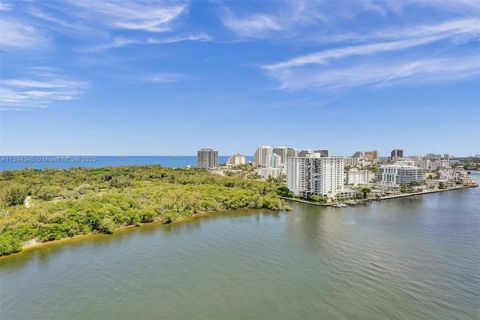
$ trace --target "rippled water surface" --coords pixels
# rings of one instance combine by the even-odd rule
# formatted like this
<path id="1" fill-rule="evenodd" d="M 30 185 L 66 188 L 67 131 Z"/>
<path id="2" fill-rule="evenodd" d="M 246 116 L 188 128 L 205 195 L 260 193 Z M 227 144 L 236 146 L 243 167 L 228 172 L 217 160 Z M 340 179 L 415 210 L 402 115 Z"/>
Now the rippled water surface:
<path id="1" fill-rule="evenodd" d="M 0 319 L 355 319 L 479 319 L 480 309 L 480 189 L 476 188 L 372 204 L 367 206 L 336 209 L 293 204 L 290 212 L 241 211 L 200 218 L 172 225 L 151 225 L 123 231 L 113 236 L 101 235 L 76 239 L 31 250 L 0 260 Z"/>

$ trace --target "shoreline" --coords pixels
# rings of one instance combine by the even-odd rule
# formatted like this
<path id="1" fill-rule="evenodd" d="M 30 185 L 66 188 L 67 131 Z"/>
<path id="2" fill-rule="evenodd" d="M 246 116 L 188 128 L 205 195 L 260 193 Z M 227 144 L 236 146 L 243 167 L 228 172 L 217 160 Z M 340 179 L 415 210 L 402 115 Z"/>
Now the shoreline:
<path id="1" fill-rule="evenodd" d="M 324 207 L 337 207 L 340 205 L 349 206 L 353 206 L 373 202 L 395 199 L 410 197 L 421 195 L 451 191 L 478 187 L 478 185 L 470 185 L 468 186 L 463 186 L 445 189 L 430 190 L 426 191 L 422 191 L 410 193 L 406 193 L 393 195 L 389 195 L 377 198 L 367 199 L 346 199 L 342 201 L 330 203 L 324 203 L 314 202 L 298 198 L 293 198 L 281 196 L 278 196 L 279 198 L 290 201 L 307 204 L 319 206 Z M 355 201 L 355 204 L 348 204 L 348 201 Z"/>
<path id="2" fill-rule="evenodd" d="M 83 238 L 93 237 L 98 236 L 114 236 L 118 232 L 126 231 L 130 229 L 139 228 L 146 226 L 151 226 L 156 224 L 163 225 L 167 225 L 179 223 L 203 217 L 210 216 L 221 213 L 227 213 L 233 210 L 229 210 L 225 210 L 205 212 L 201 212 L 190 216 L 182 217 L 170 222 L 166 222 L 159 219 L 153 220 L 153 221 L 136 225 L 133 224 L 119 227 L 115 229 L 112 234 L 98 232 L 96 233 L 79 234 L 72 237 L 68 237 L 55 240 L 45 241 L 39 241 L 34 238 L 26 241 L 22 244 L 22 248 L 20 251 L 5 255 L 0 256 L 0 262 L 3 258 L 15 256 L 26 252 L 31 250 L 50 245 L 54 245 L 63 242 L 67 242 L 77 240 Z M 262 208 L 237 208 L 236 210 L 261 210 Z M 267 208 L 263 208 L 263 209 L 271 211 L 273 210 Z M 280 209 L 283 210 L 289 210 L 287 209 Z"/>

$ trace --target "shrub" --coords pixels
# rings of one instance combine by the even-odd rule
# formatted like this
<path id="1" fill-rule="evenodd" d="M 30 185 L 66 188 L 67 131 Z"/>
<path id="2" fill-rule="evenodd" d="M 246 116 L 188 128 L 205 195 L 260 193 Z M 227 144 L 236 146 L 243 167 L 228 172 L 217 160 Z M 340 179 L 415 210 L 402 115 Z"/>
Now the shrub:
<path id="1" fill-rule="evenodd" d="M 60 188 L 56 187 L 51 187 L 45 186 L 47 187 L 42 187 L 34 193 L 35 197 L 41 199 L 45 201 L 49 201 L 58 196 L 59 196 L 61 191 Z"/>
<path id="2" fill-rule="evenodd" d="M 113 176 L 109 181 L 109 183 L 110 187 L 117 188 L 123 188 L 127 187 L 131 185 L 131 181 L 129 177 L 125 176 Z"/>
<path id="3" fill-rule="evenodd" d="M 108 217 L 104 217 L 100 222 L 98 226 L 98 230 L 105 233 L 112 234 L 115 228 L 115 224 L 112 220 L 112 219 Z"/>
<path id="4" fill-rule="evenodd" d="M 13 206 L 23 204 L 28 194 L 28 193 L 27 189 L 23 186 L 18 184 L 10 184 L 5 187 L 0 194 L 1 200 L 9 206 Z"/>
<path id="5" fill-rule="evenodd" d="M 281 196 L 288 197 L 293 197 L 293 193 L 285 186 L 281 186 L 277 188 L 277 194 Z"/>
<path id="6" fill-rule="evenodd" d="M 14 236 L 9 233 L 5 233 L 5 234 L 0 235 L 0 256 L 9 254 L 21 251 L 22 247 L 22 243 L 19 238 L 14 237 Z"/>

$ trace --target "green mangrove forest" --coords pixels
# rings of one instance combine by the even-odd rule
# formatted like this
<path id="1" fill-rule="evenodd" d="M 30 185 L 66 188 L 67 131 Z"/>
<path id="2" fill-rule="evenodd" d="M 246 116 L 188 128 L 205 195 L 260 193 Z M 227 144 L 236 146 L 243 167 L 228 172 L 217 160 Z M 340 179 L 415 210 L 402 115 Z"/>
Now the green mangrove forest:
<path id="1" fill-rule="evenodd" d="M 276 196 L 280 187 L 273 181 L 259 181 L 246 172 L 228 172 L 223 176 L 203 170 L 191 169 L 172 169 L 155 165 L 96 168 L 48 169 L 27 169 L 1 172 L 0 179 L 0 256 L 20 251 L 24 243 L 31 240 L 42 242 L 93 233 L 113 233 L 116 228 L 158 221 L 169 223 L 182 218 L 204 213 L 241 208 L 266 208 L 276 210 L 285 208 L 286 204 Z"/>

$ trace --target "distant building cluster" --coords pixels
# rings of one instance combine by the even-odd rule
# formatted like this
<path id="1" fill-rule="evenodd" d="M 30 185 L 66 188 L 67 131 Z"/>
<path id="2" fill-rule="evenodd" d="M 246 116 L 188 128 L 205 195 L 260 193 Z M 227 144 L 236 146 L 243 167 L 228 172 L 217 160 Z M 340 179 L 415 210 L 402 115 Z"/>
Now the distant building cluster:
<path id="1" fill-rule="evenodd" d="M 428 154 L 424 156 L 412 156 L 406 157 L 403 149 L 393 149 L 388 157 L 380 157 L 378 151 L 374 150 L 364 151 L 357 151 L 350 157 L 330 155 L 328 149 L 309 149 L 301 150 L 291 147 L 284 147 L 260 146 L 256 150 L 252 161 L 247 161 L 246 155 L 236 154 L 230 156 L 225 164 L 226 168 L 239 170 L 246 166 L 252 170 L 262 179 L 276 178 L 285 179 L 287 188 L 296 196 L 307 198 L 314 196 L 323 197 L 327 199 L 348 199 L 366 195 L 366 191 L 373 196 L 379 196 L 409 191 L 428 190 L 473 184 L 464 167 L 457 167 L 456 162 L 450 154 Z M 219 166 L 218 159 L 218 151 L 211 149 L 200 149 L 198 153 L 198 168 L 215 169 Z"/>

